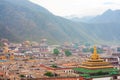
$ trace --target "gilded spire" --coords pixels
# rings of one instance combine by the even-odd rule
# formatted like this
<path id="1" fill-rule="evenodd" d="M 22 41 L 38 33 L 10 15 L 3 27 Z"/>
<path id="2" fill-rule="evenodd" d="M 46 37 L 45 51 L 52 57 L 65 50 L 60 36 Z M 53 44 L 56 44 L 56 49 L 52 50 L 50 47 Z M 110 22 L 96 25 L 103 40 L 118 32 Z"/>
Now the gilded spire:
<path id="1" fill-rule="evenodd" d="M 91 59 L 95 60 L 100 58 L 98 54 L 97 55 L 97 50 L 96 46 L 94 46 L 94 50 L 92 55 L 91 58 Z"/>
<path id="2" fill-rule="evenodd" d="M 97 49 L 95 45 L 94 48 L 93 54 L 95 54 L 93 55 L 97 54 Z"/>

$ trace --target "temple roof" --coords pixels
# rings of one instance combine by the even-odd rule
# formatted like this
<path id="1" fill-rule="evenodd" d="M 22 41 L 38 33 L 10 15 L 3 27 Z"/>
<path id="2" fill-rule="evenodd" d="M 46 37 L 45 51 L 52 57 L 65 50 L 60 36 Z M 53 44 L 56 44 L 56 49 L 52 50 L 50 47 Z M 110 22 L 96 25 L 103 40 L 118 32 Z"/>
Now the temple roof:
<path id="1" fill-rule="evenodd" d="M 94 51 L 90 58 L 81 64 L 83 65 L 79 66 L 82 68 L 91 69 L 100 69 L 109 68 L 113 68 L 113 67 L 109 62 L 105 62 L 104 60 L 100 58 L 99 54 L 97 53 L 97 49 L 95 45 L 94 47 Z"/>
<path id="2" fill-rule="evenodd" d="M 93 70 L 82 68 L 74 68 L 73 70 L 84 73 L 96 73 L 101 71 L 104 72 L 109 72 L 118 71 L 118 70 L 113 68 L 109 68 L 101 69 Z"/>
<path id="3" fill-rule="evenodd" d="M 79 68 L 75 68 L 72 70 L 74 70 L 79 73 L 80 73 L 80 76 L 82 76 L 86 78 L 86 77 L 89 78 L 93 77 L 97 77 L 102 76 L 100 77 L 105 76 L 110 76 L 114 75 L 119 74 L 118 69 L 113 68 L 113 66 L 108 62 L 107 62 L 100 58 L 99 54 L 97 53 L 97 49 L 95 45 L 94 47 L 94 51 L 90 58 L 84 62 L 82 64 Z"/>

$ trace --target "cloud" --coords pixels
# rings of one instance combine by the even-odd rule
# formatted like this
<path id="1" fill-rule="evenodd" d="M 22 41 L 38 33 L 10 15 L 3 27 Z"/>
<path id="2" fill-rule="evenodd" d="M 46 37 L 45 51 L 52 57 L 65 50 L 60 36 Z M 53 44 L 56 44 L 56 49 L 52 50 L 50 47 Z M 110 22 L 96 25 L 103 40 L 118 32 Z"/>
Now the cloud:
<path id="1" fill-rule="evenodd" d="M 110 4 L 118 5 L 116 3 L 112 2 L 106 2 L 103 4 L 108 5 L 112 5 Z"/>
<path id="2" fill-rule="evenodd" d="M 110 9 L 114 9 L 112 10 L 116 9 L 120 9 L 120 5 L 118 4 L 120 4 L 120 0 L 29 0 L 44 7 L 50 11 L 54 14 L 60 16 L 67 16 L 71 15 L 86 16 L 95 15 L 102 14 L 105 10 Z"/>

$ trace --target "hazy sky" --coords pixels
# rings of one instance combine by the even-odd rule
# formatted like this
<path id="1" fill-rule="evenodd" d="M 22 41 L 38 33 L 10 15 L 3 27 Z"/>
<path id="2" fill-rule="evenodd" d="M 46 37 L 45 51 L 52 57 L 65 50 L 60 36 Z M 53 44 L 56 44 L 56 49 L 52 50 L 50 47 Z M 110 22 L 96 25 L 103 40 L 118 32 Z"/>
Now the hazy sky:
<path id="1" fill-rule="evenodd" d="M 90 16 L 95 15 L 102 14 L 105 10 L 110 9 L 114 10 L 116 9 L 120 9 L 120 0 L 29 0 L 35 3 L 39 4 L 47 9 L 54 14 L 60 16 L 65 16 L 76 15 L 80 17 L 86 16 Z"/>

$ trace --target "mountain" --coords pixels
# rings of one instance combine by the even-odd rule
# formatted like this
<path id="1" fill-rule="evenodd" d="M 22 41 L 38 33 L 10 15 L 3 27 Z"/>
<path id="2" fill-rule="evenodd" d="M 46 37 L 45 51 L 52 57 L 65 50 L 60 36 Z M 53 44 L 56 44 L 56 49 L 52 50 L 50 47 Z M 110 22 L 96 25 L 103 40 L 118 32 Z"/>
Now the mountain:
<path id="1" fill-rule="evenodd" d="M 83 17 L 71 16 L 66 16 L 68 17 L 64 17 L 72 21 L 77 22 L 82 22 L 86 23 L 90 21 L 90 20 L 94 18 L 94 16 L 87 16 Z"/>
<path id="2" fill-rule="evenodd" d="M 90 34 L 88 35 L 98 40 L 99 43 L 100 41 L 103 42 L 109 42 L 114 43 L 114 42 L 118 44 L 120 41 L 120 30 L 119 32 L 120 28 L 120 10 L 112 10 L 110 9 L 106 11 L 101 15 L 99 15 L 93 18 L 84 24 L 84 32 L 85 30 L 86 34 Z"/>
<path id="3" fill-rule="evenodd" d="M 65 18 L 75 22 L 79 22 L 90 23 L 119 23 L 120 19 L 120 10 L 113 10 L 109 9 L 107 10 L 103 13 L 103 14 L 95 16 L 96 17 L 92 16 L 87 16 L 80 18 L 76 16 L 69 16 L 65 17 Z"/>
<path id="4" fill-rule="evenodd" d="M 120 22 L 119 24 L 120 18 L 120 10 L 114 10 L 116 11 L 108 10 L 101 15 L 95 17 L 91 19 L 90 20 L 90 21 L 85 23 L 81 22 L 73 21 L 57 16 L 53 14 L 46 9 L 42 7 L 27 0 L 1 0 L 0 5 L 0 38 L 6 38 L 10 40 L 15 42 L 27 40 L 33 41 L 37 41 L 39 42 L 42 38 L 46 38 L 51 43 L 60 43 L 65 41 L 72 42 L 93 42 L 95 43 L 118 42 L 120 41 L 120 36 L 119 38 L 120 33 L 119 28 L 120 30 Z"/>
<path id="5" fill-rule="evenodd" d="M 106 11 L 101 15 L 99 15 L 94 18 L 90 20 L 90 22 L 95 23 L 119 23 L 120 19 L 120 10 L 112 10 L 110 9 Z"/>
<path id="6" fill-rule="evenodd" d="M 96 35 L 99 36 L 100 36 L 100 38 L 106 41 L 113 41 L 111 42 L 115 41 L 119 41 L 120 39 L 120 35 L 119 37 L 120 33 L 120 30 L 119 32 L 120 26 L 120 10 L 113 10 L 109 9 L 106 11 L 101 15 L 99 15 L 89 21 L 89 23 L 95 24 L 94 25 L 95 28 L 93 29 L 96 31 Z M 100 34 L 101 32 L 101 36 Z"/>
<path id="7" fill-rule="evenodd" d="M 64 17 L 72 21 L 77 22 L 91 23 L 119 23 L 120 19 L 120 10 L 113 10 L 109 9 L 106 11 L 101 15 L 95 16 L 97 17 L 91 16 L 87 16 L 80 18 L 76 16 L 70 16 Z"/>
<path id="8" fill-rule="evenodd" d="M 13 34 L 12 34 L 10 30 L 1 23 L 0 24 L 0 38 L 6 38 L 10 40 L 11 41 L 19 41 L 20 39 Z"/>
<path id="9" fill-rule="evenodd" d="M 92 24 L 88 23 L 88 25 L 87 23 L 85 27 L 84 25 L 84 32 L 85 30 L 86 34 L 90 34 L 88 35 L 90 36 L 94 39 L 97 39 L 98 40 L 97 43 L 101 42 L 101 43 L 105 42 L 103 43 L 109 42 L 114 43 L 118 43 L 120 40 L 120 35 L 119 37 L 120 33 L 120 30 L 119 32 L 120 28 L 120 23 L 94 23 Z"/>
<path id="10" fill-rule="evenodd" d="M 93 41 L 93 39 L 87 34 L 86 34 L 82 28 L 84 27 L 83 24 L 73 22 L 64 18 L 57 16 L 54 15 L 50 12 L 44 8 L 31 2 L 27 0 L 1 0 L 0 5 L 0 35 L 1 33 L 0 38 L 6 38 L 10 40 L 11 41 L 19 41 L 28 40 L 32 41 L 32 40 L 36 41 L 40 41 L 40 39 L 44 38 L 49 39 L 50 42 L 56 42 L 73 41 Z"/>

